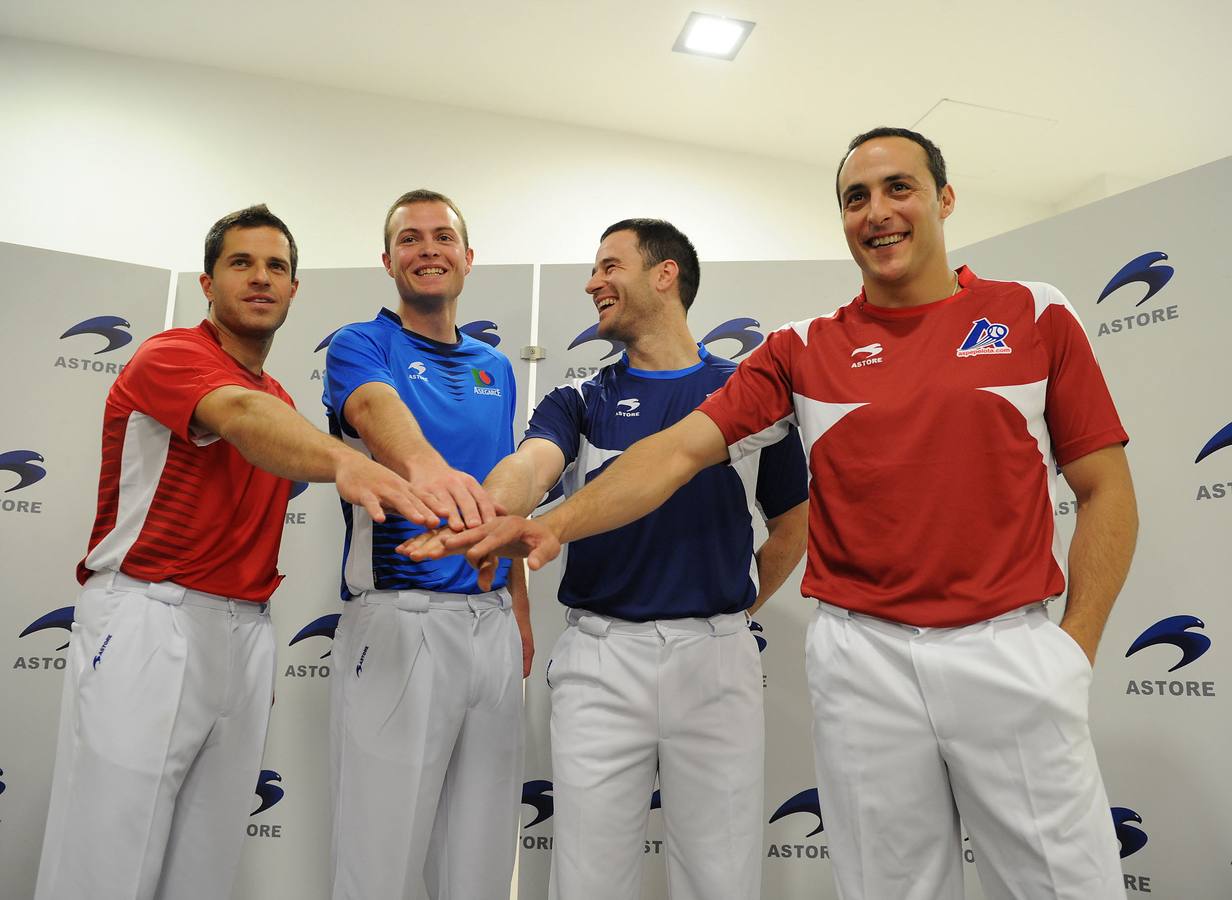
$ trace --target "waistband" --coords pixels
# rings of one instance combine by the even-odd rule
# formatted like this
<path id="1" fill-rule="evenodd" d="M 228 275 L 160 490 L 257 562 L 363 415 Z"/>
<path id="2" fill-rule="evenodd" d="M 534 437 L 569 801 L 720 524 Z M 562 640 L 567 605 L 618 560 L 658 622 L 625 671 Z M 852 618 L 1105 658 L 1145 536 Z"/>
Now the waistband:
<path id="1" fill-rule="evenodd" d="M 432 609 L 463 610 L 477 613 L 481 610 L 490 608 L 511 609 L 511 598 L 507 589 L 503 588 L 485 593 L 473 595 L 413 590 L 395 591 L 365 591 L 350 601 L 365 605 L 389 605 L 408 612 L 427 612 Z"/>
<path id="2" fill-rule="evenodd" d="M 651 635 L 657 634 L 661 637 L 685 635 L 724 635 L 733 634 L 748 628 L 748 617 L 743 613 L 722 614 L 707 618 L 662 619 L 643 622 L 636 622 L 603 615 L 571 607 L 566 614 L 567 623 L 592 636 L 601 637 L 610 634 Z"/>
<path id="3" fill-rule="evenodd" d="M 921 634 L 926 632 L 945 631 L 1020 618 L 1035 611 L 1045 611 L 1047 601 L 1035 601 L 997 616 L 960 626 L 934 627 L 916 626 L 850 610 L 817 600 L 817 608 L 819 612 L 824 612 L 836 617 L 865 621 L 898 629 L 910 634 Z"/>
<path id="4" fill-rule="evenodd" d="M 235 614 L 267 615 L 268 603 L 231 598 L 186 588 L 171 581 L 153 582 L 137 579 L 116 571 L 102 571 L 94 574 L 84 585 L 89 589 L 109 589 L 114 591 L 139 594 L 170 606 L 186 605 L 229 612 Z"/>

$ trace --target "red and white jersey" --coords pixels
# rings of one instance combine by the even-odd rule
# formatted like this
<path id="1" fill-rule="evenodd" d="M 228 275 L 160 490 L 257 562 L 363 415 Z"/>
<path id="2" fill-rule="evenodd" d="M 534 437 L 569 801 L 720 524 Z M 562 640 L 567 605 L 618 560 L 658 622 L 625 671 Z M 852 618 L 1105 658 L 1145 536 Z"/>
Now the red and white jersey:
<path id="1" fill-rule="evenodd" d="M 86 557 L 78 566 L 78 580 L 83 584 L 94 571 L 115 570 L 148 581 L 171 581 L 186 588 L 256 602 L 266 601 L 281 581 L 276 565 L 291 483 L 250 464 L 227 442 L 192 428 L 192 415 L 201 398 L 225 384 L 261 391 L 294 405 L 279 383 L 267 374 L 255 376 L 221 348 L 216 329 L 208 320 L 193 328 L 172 329 L 147 339 L 110 388 L 104 416 L 98 510 Z"/>
<path id="2" fill-rule="evenodd" d="M 913 308 L 887 309 L 867 304 L 863 295 L 828 316 L 790 324 L 773 333 L 699 409 L 717 422 L 734 460 L 781 436 L 785 423 L 797 423 L 810 461 L 808 564 L 801 592 L 843 608 L 917 626 L 946 627 L 970 624 L 1063 592 L 1065 577 L 1054 513 L 1056 467 L 1127 439 L 1078 316 L 1060 292 L 1048 284 L 984 281 L 965 268 L 959 270 L 959 291 L 949 298 Z"/>

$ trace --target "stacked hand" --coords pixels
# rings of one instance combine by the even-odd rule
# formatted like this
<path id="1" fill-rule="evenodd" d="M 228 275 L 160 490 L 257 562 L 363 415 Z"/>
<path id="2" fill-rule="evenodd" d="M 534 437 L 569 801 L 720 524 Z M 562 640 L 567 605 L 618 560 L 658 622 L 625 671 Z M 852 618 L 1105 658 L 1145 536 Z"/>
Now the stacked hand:
<path id="1" fill-rule="evenodd" d="M 500 557 L 527 558 L 531 570 L 538 570 L 560 553 L 560 543 L 556 534 L 543 520 L 501 515 L 477 526 L 458 532 L 443 528 L 427 532 L 399 546 L 397 552 L 417 561 L 464 553 L 469 564 L 477 569 L 479 585 L 485 591 L 490 589 Z"/>
<path id="2" fill-rule="evenodd" d="M 477 526 L 494 518 L 501 510 L 492 501 L 485 490 L 472 476 L 444 465 L 416 467 L 409 482 L 391 470 L 361 454 L 348 452 L 338 464 L 335 476 L 338 493 L 346 501 L 363 506 L 375 522 L 384 522 L 386 512 L 395 512 L 417 525 L 433 529 L 444 519 L 447 528 L 455 531 Z"/>

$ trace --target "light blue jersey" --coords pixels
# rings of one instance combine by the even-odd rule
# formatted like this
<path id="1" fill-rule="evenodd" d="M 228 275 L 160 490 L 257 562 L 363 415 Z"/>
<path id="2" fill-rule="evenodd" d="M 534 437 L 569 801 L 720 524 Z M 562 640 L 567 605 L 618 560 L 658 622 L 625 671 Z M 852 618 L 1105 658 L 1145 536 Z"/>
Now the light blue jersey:
<path id="1" fill-rule="evenodd" d="M 755 505 L 766 518 L 773 518 L 807 500 L 807 473 L 801 441 L 794 428 L 783 440 L 733 465 L 723 464 L 704 469 L 654 512 L 624 527 L 567 544 L 559 598 L 565 605 L 633 621 L 710 616 L 747 610 L 757 596 L 752 520 Z M 524 439 L 544 438 L 556 444 L 565 455 L 564 490 L 567 496 L 579 490 L 634 442 L 677 423 L 726 382 L 737 364 L 714 356 L 699 346 L 699 362 L 683 370 L 649 371 L 629 367 L 627 356 L 587 379 L 554 389 L 538 404 Z"/>
<path id="2" fill-rule="evenodd" d="M 411 411 L 428 441 L 439 451 L 449 465 L 482 481 L 496 464 L 513 450 L 512 428 L 516 399 L 513 371 L 509 359 L 488 345 L 458 332 L 459 342 L 447 345 L 404 329 L 397 314 L 383 308 L 374 320 L 342 327 L 332 338 L 327 355 L 323 400 L 326 407 L 330 432 L 365 454 L 371 455 L 343 414 L 347 398 L 359 387 L 372 381 L 391 385 Z M 462 556 L 416 562 L 394 553 L 394 547 L 424 530 L 391 513 L 384 523 L 374 523 L 363 508 L 343 502 L 345 535 L 342 594 L 344 600 L 365 590 L 418 590 L 471 594 L 479 592 L 475 572 Z M 492 584 L 494 589 L 505 585 L 510 562 L 503 561 Z"/>

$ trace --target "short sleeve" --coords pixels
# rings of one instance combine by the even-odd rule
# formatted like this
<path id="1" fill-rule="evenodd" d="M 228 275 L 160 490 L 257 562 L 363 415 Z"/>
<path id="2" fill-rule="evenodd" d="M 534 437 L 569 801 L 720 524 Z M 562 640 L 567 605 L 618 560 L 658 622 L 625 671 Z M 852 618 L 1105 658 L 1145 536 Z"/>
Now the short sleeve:
<path id="1" fill-rule="evenodd" d="M 807 466 L 799 431 L 795 426 L 788 426 L 786 436 L 776 443 L 761 449 L 756 488 L 756 499 L 766 519 L 772 519 L 786 512 L 808 499 L 808 479 Z"/>
<path id="2" fill-rule="evenodd" d="M 1096 450 L 1115 444 L 1125 444 L 1128 439 L 1089 341 L 1076 314 L 1062 295 L 1052 287 L 1054 296 L 1039 317 L 1038 327 L 1049 356 L 1049 373 L 1045 407 L 1045 416 L 1057 463 L 1063 466 Z"/>
<path id="3" fill-rule="evenodd" d="M 794 421 L 794 410 L 791 377 L 791 361 L 800 340 L 792 326 L 786 326 L 769 335 L 766 341 L 741 363 L 723 387 L 704 401 L 697 409 L 715 421 L 728 445 L 730 457 L 734 461 L 780 440 Z"/>
<path id="4" fill-rule="evenodd" d="M 550 391 L 536 406 L 523 439 L 538 438 L 551 441 L 563 452 L 566 466 L 574 461 L 578 454 L 585 417 L 585 402 L 579 388 L 573 385 L 565 385 Z"/>
<path id="5" fill-rule="evenodd" d="M 344 327 L 334 334 L 327 350 L 323 401 L 328 410 L 334 415 L 347 433 L 354 435 L 354 430 L 346 421 L 343 413 L 347 400 L 355 390 L 365 384 L 373 382 L 388 384 L 396 389 L 390 367 L 388 353 L 368 334 L 356 328 Z"/>
<path id="6" fill-rule="evenodd" d="M 152 417 L 182 439 L 201 445 L 212 443 L 218 436 L 195 432 L 192 428 L 192 417 L 200 400 L 219 387 L 234 385 L 250 389 L 254 386 L 234 364 L 228 365 L 222 354 L 190 336 L 176 334 L 159 337 L 144 344 L 125 369 L 115 389 L 132 409 Z"/>

